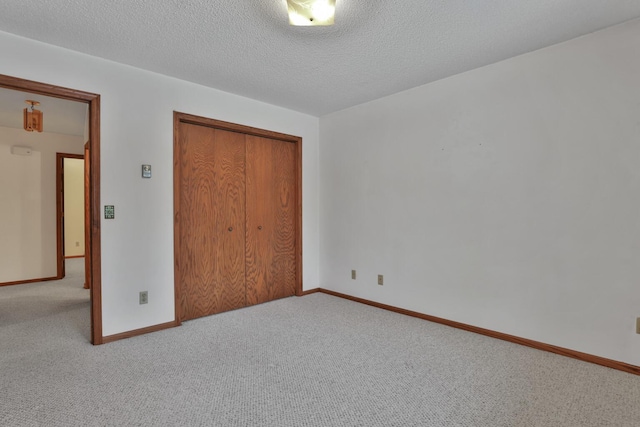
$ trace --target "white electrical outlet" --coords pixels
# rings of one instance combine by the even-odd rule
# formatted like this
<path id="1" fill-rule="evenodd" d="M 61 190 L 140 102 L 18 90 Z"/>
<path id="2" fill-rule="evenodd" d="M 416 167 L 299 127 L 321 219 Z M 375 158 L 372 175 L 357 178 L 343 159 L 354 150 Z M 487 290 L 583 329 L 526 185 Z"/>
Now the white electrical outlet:
<path id="1" fill-rule="evenodd" d="M 140 305 L 149 303 L 148 302 L 148 291 L 143 291 L 139 293 L 139 303 Z"/>

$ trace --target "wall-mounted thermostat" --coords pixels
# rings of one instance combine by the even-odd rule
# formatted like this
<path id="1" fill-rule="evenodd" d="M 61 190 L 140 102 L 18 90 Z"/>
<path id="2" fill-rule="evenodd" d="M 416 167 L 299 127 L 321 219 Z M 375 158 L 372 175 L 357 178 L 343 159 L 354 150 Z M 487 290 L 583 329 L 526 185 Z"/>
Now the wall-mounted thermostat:
<path id="1" fill-rule="evenodd" d="M 142 177 L 145 178 L 151 178 L 151 165 L 142 165 Z"/>

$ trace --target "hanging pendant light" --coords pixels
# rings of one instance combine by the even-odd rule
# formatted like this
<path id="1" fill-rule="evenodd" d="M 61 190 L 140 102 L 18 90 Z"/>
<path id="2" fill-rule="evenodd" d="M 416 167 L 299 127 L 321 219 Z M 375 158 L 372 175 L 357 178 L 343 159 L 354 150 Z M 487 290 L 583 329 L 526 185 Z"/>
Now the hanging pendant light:
<path id="1" fill-rule="evenodd" d="M 36 108 L 34 107 L 40 105 L 40 102 L 31 100 L 24 101 L 31 106 L 30 111 L 28 107 L 24 109 L 24 129 L 29 132 L 37 131 L 38 132 L 43 132 L 43 115 L 42 111 L 34 109 Z"/>
<path id="2" fill-rule="evenodd" d="M 297 26 L 325 26 L 334 24 L 335 8 L 335 4 L 336 0 L 286 0 L 287 2 L 289 17 L 289 24 Z"/>

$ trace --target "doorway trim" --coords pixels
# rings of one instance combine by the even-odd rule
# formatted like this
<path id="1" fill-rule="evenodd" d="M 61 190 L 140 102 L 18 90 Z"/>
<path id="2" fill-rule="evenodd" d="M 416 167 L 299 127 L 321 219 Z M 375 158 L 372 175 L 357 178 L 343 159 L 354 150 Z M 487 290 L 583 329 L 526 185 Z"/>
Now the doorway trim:
<path id="1" fill-rule="evenodd" d="M 175 309 L 175 326 L 181 325 L 182 319 L 180 307 L 181 286 L 179 282 L 180 274 L 180 266 L 178 262 L 180 246 L 179 238 L 180 234 L 179 224 L 180 206 L 180 183 L 182 166 L 179 155 L 181 138 L 180 131 L 180 124 L 190 124 L 209 127 L 222 130 L 289 142 L 295 144 L 296 148 L 295 172 L 296 192 L 297 203 L 295 209 L 295 267 L 296 271 L 295 278 L 295 296 L 303 296 L 302 271 L 302 138 L 286 134 L 213 119 L 174 111 L 174 225 L 174 275 Z"/>
<path id="2" fill-rule="evenodd" d="M 89 104 L 89 161 L 91 166 L 90 170 L 89 185 L 90 200 L 89 205 L 91 220 L 91 238 L 89 243 L 91 258 L 91 274 L 92 282 L 90 286 L 91 332 L 91 341 L 93 345 L 103 344 L 102 325 L 101 296 L 101 248 L 100 215 L 100 95 L 68 88 L 19 78 L 11 76 L 0 74 L 0 87 L 15 90 L 54 97 Z"/>

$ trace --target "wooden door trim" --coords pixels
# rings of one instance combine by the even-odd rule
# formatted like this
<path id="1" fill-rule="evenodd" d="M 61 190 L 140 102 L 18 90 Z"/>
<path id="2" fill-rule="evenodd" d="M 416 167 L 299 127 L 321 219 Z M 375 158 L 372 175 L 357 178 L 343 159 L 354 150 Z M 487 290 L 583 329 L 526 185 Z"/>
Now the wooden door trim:
<path id="1" fill-rule="evenodd" d="M 96 345 L 103 343 L 102 326 L 101 291 L 101 253 L 100 208 L 100 95 L 63 87 L 0 74 L 0 87 L 15 90 L 86 103 L 89 107 L 89 133 L 91 170 L 90 175 L 91 242 L 87 242 L 91 247 L 91 272 L 92 282 L 90 291 L 91 305 L 91 342 Z"/>
<path id="2" fill-rule="evenodd" d="M 303 293 L 303 279 L 302 272 L 303 266 L 302 259 L 302 218 L 303 207 L 302 202 L 302 137 L 296 137 L 296 141 L 293 142 L 296 144 L 296 159 L 295 164 L 296 170 L 295 172 L 297 204 L 297 211 L 295 215 L 297 228 L 296 233 L 296 244 L 295 249 L 296 253 L 296 257 L 295 261 L 296 265 L 296 282 L 295 295 L 300 297 Z"/>
<path id="3" fill-rule="evenodd" d="M 210 127 L 212 128 L 245 134 L 295 143 L 301 143 L 302 139 L 303 138 L 282 133 L 242 125 L 193 115 L 174 111 L 174 125 L 178 119 L 178 124 L 180 123 L 191 124 Z"/>
<path id="4" fill-rule="evenodd" d="M 69 153 L 56 153 L 56 230 L 57 264 L 57 279 L 62 279 L 65 275 L 65 263 L 64 244 L 63 224 L 64 200 L 64 158 L 80 159 L 84 159 L 84 155 L 73 154 Z"/>
<path id="5" fill-rule="evenodd" d="M 218 120 L 174 111 L 174 121 L 173 125 L 174 131 L 174 194 L 174 289 L 175 325 L 181 325 L 180 298 L 181 289 L 179 281 L 180 276 L 179 271 L 178 256 L 180 244 L 179 240 L 180 232 L 179 226 L 180 200 L 180 190 L 181 164 L 179 159 L 180 129 L 180 124 L 190 124 L 210 127 L 217 129 L 294 143 L 296 147 L 295 176 L 296 195 L 297 199 L 296 208 L 295 256 L 296 276 L 295 294 L 298 296 L 302 295 L 302 221 L 302 138 L 282 133 Z"/>

